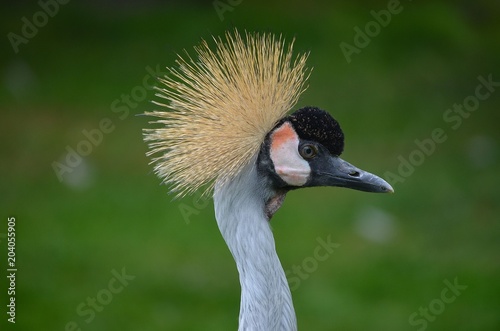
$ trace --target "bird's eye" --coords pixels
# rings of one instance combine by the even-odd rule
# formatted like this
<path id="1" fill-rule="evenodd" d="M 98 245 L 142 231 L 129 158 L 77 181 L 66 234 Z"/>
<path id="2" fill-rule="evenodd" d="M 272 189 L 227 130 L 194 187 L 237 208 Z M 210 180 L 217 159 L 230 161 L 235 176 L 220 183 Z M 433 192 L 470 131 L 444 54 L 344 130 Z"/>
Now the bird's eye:
<path id="1" fill-rule="evenodd" d="M 301 146 L 299 150 L 300 155 L 305 159 L 311 159 L 315 157 L 317 155 L 318 151 L 317 147 L 315 145 L 309 144 L 305 144 Z"/>

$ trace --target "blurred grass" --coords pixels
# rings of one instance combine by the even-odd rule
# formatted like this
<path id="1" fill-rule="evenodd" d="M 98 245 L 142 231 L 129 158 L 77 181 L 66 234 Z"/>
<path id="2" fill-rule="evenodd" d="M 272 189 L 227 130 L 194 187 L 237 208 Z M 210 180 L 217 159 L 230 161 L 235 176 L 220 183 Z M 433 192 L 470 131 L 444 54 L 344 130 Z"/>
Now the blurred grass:
<path id="1" fill-rule="evenodd" d="M 192 197 L 175 202 L 151 172 L 141 131 L 149 119 L 133 116 L 151 109 L 152 91 L 123 119 L 111 111 L 111 103 L 142 83 L 146 66 L 173 66 L 176 54 L 232 27 L 282 33 L 289 39 L 295 36 L 297 51 L 311 51 L 308 63 L 314 68 L 308 88 L 297 106 L 316 105 L 331 111 L 341 124 L 346 135 L 345 160 L 381 175 L 388 171 L 397 172 L 399 154 L 406 158 L 415 148 L 414 140 L 428 138 L 435 127 L 443 128 L 449 137 L 403 183 L 395 184 L 395 196 L 372 195 L 348 190 L 323 188 L 292 192 L 273 220 L 277 247 L 285 270 L 312 255 L 318 239 L 329 236 L 341 246 L 292 292 L 300 330 L 418 330 L 407 321 L 410 315 L 440 296 L 444 280 L 458 280 L 469 287 L 428 326 L 429 330 L 499 330 L 500 322 L 499 198 L 500 194 L 498 110 L 500 95 L 497 90 L 454 132 L 442 118 L 443 112 L 474 92 L 478 76 L 492 74 L 495 81 L 500 81 L 498 5 L 488 2 L 421 2 L 403 3 L 404 8 L 348 65 L 338 45 L 341 41 L 352 43 L 353 28 L 372 20 L 370 10 L 385 9 L 387 2 L 363 3 L 242 2 L 220 22 L 212 4 L 120 6 L 85 5 L 69 2 L 15 56 L 6 39 L 0 57 L 4 88 L 0 90 L 0 138 L 1 206 L 3 221 L 10 215 L 17 217 L 17 323 L 5 330 L 63 330 L 67 322 L 76 321 L 83 330 L 236 330 L 239 307 L 239 284 L 234 263 L 216 227 L 211 202 L 184 222 L 180 206 L 197 207 Z M 80 176 L 60 183 L 50 165 L 83 139 L 82 130 L 96 129 L 103 118 L 112 119 L 115 128 L 84 160 Z M 124 269 L 136 278 L 87 324 L 76 310 L 78 305 L 108 286 L 112 270 Z M 383 210 L 394 233 L 381 242 L 371 241 L 357 231 L 363 209 Z M 34 14 L 39 7 L 18 5 L 1 11 L 3 33 L 20 31 L 20 18 Z M 0 277 L 1 292 L 6 288 L 5 277 Z M 7 296 L 0 297 L 3 308 Z"/>

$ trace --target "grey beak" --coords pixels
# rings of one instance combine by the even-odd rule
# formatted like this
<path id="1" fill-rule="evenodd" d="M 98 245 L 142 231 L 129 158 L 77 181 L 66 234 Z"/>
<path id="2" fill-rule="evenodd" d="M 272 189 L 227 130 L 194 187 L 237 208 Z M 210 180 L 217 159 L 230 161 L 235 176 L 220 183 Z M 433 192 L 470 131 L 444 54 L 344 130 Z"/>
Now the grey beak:
<path id="1" fill-rule="evenodd" d="M 315 170 L 314 178 L 310 184 L 312 186 L 331 186 L 344 187 L 362 191 L 378 193 L 393 193 L 394 191 L 390 184 L 383 179 L 375 175 L 360 169 L 345 161 L 339 157 L 335 156 L 331 156 L 326 164 L 324 163 Z"/>

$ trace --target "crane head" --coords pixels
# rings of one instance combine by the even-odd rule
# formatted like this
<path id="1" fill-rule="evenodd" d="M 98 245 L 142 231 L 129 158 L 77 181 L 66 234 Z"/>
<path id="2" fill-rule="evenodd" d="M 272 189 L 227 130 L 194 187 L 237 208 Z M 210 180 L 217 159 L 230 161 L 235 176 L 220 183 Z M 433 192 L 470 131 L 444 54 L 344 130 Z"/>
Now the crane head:
<path id="1" fill-rule="evenodd" d="M 270 185 L 279 190 L 289 190 L 303 187 L 326 186 L 344 187 L 368 192 L 387 193 L 393 193 L 393 188 L 386 181 L 379 177 L 354 166 L 340 158 L 344 145 L 344 135 L 337 121 L 327 112 L 315 107 L 305 107 L 280 120 L 267 136 L 261 148 L 258 159 L 258 168 L 261 174 L 270 178 Z"/>
<path id="2" fill-rule="evenodd" d="M 160 86 L 156 88 L 159 101 L 153 102 L 163 109 L 145 113 L 156 118 L 160 127 L 145 130 L 144 138 L 149 144 L 150 150 L 147 154 L 152 157 L 156 172 L 179 198 L 205 187 L 204 193 L 210 193 L 216 184 L 222 185 L 232 180 L 249 164 L 257 159 L 257 167 L 265 180 L 269 179 L 269 187 L 283 192 L 296 188 L 314 186 L 338 186 L 373 192 L 393 192 L 392 187 L 381 178 L 361 170 L 340 159 L 344 144 L 342 131 L 338 123 L 326 112 L 309 106 L 287 115 L 306 87 L 306 81 L 310 72 L 306 67 L 307 54 L 292 55 L 293 41 L 287 46 L 283 38 L 271 34 L 247 33 L 243 35 L 236 31 L 226 33 L 226 39 L 214 38 L 215 50 L 205 41 L 195 48 L 198 58 L 179 57 L 176 67 L 168 68 L 169 74 L 159 79 Z"/>

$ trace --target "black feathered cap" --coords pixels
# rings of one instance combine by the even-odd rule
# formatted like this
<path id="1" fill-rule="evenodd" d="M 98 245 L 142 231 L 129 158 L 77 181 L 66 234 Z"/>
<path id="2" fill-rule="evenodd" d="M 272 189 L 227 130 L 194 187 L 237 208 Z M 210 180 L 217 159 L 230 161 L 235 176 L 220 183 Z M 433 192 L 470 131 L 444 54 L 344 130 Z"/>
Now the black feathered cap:
<path id="1" fill-rule="evenodd" d="M 315 107 L 304 107 L 291 114 L 284 119 L 290 121 L 298 135 L 302 139 L 318 142 L 327 148 L 331 154 L 338 156 L 343 152 L 344 144 L 344 135 L 338 122 L 327 112 Z"/>

